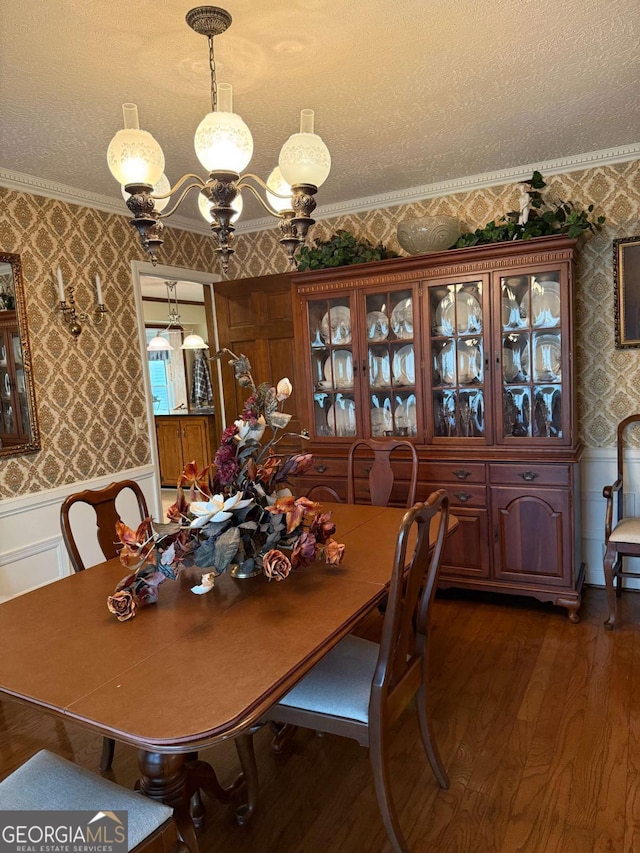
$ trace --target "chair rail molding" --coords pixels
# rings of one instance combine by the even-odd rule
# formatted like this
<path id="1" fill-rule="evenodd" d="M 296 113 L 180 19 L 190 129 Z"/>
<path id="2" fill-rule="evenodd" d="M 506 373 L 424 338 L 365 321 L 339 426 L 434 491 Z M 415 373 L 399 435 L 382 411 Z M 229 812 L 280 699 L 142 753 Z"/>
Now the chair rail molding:
<path id="1" fill-rule="evenodd" d="M 146 465 L 55 488 L 14 498 L 0 499 L 0 528 L 2 532 L 0 543 L 0 601 L 10 598 L 51 582 L 72 572 L 61 534 L 59 515 L 62 502 L 69 495 L 81 490 L 101 488 L 108 485 L 115 480 L 132 479 L 139 483 L 145 495 L 151 512 L 156 519 L 162 517 L 162 507 L 159 501 L 156 471 L 153 465 Z M 95 554 L 95 563 L 102 560 L 95 541 L 94 527 L 88 526 L 81 547 L 91 554 Z"/>

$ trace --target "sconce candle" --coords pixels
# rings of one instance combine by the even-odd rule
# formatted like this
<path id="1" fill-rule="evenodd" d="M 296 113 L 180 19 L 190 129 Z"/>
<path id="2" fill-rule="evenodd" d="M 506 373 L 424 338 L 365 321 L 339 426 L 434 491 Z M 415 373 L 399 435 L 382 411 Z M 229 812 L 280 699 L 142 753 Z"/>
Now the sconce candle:
<path id="1" fill-rule="evenodd" d="M 61 303 L 65 302 L 65 296 L 64 287 L 61 269 L 59 266 L 57 269 L 57 280 L 59 300 Z"/>
<path id="2" fill-rule="evenodd" d="M 104 305 L 103 293 L 102 292 L 101 282 L 99 274 L 95 274 L 95 283 L 96 287 L 97 299 L 99 305 Z"/>

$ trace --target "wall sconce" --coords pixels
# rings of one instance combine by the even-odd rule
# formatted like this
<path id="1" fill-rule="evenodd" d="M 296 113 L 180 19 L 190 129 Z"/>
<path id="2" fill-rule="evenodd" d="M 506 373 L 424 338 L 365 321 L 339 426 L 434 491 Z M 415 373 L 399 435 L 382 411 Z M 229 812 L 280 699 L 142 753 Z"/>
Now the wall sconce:
<path id="1" fill-rule="evenodd" d="M 82 323 L 93 323 L 93 325 L 99 325 L 103 322 L 104 316 L 107 312 L 103 297 L 100 276 L 96 273 L 95 280 L 97 303 L 93 316 L 83 311 L 76 310 L 73 287 L 68 287 L 69 295 L 67 299 L 65 292 L 61 268 L 57 267 L 57 283 L 59 302 L 58 310 L 62 312 L 63 320 L 68 326 L 75 343 L 82 331 Z"/>

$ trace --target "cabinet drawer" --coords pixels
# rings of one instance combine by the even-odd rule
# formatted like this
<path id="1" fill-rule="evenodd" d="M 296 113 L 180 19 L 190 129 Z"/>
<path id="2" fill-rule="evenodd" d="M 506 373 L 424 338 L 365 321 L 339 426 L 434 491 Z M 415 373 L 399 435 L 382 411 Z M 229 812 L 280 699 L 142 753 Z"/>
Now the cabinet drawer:
<path id="1" fill-rule="evenodd" d="M 466 483 L 451 484 L 433 483 L 418 483 L 417 500 L 425 501 L 430 493 L 440 488 L 445 488 L 450 502 L 451 506 L 461 507 L 468 506 L 485 508 L 487 504 L 485 487 L 477 485 L 469 485 Z"/>
<path id="2" fill-rule="evenodd" d="M 313 457 L 313 463 L 308 472 L 308 478 L 315 478 L 319 475 L 324 479 L 338 478 L 346 480 L 347 472 L 347 461 L 346 457 L 341 459 L 333 457 L 327 458 L 320 457 L 314 454 Z"/>
<path id="3" fill-rule="evenodd" d="M 571 476 L 571 469 L 569 465 L 563 464 L 532 464 L 522 463 L 498 464 L 494 463 L 489 465 L 489 472 L 490 482 L 511 485 L 556 485 L 560 486 L 569 485 Z"/>
<path id="4" fill-rule="evenodd" d="M 425 463 L 421 462 L 419 470 L 419 479 L 426 481 L 437 483 L 441 486 L 445 483 L 485 483 L 485 465 L 480 463 L 454 462 L 429 462 Z"/>

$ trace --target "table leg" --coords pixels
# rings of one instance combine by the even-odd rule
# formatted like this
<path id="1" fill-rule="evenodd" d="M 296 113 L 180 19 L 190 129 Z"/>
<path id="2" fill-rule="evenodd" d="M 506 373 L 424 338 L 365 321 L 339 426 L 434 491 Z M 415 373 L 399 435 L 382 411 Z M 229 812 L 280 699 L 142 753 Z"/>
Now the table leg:
<path id="1" fill-rule="evenodd" d="M 232 784 L 225 788 L 219 782 L 212 766 L 201 760 L 189 760 L 193 755 L 155 753 L 139 750 L 138 755 L 139 770 L 141 775 L 137 786 L 142 793 L 151 798 L 162 801 L 174 809 L 174 817 L 181 838 L 193 853 L 200 853 L 195 828 L 203 825 L 204 811 L 200 798 L 200 790 L 223 803 L 229 803 L 237 799 L 246 786 L 244 773 L 239 774 Z M 257 768 L 252 790 L 257 786 Z"/>
<path id="2" fill-rule="evenodd" d="M 139 749 L 138 754 L 139 771 L 141 775 L 137 786 L 142 793 L 151 798 L 165 803 L 174 809 L 174 817 L 180 838 L 189 848 L 192 853 L 199 853 L 199 846 L 189 806 L 192 792 L 189 784 L 187 768 L 184 755 L 154 753 Z"/>

